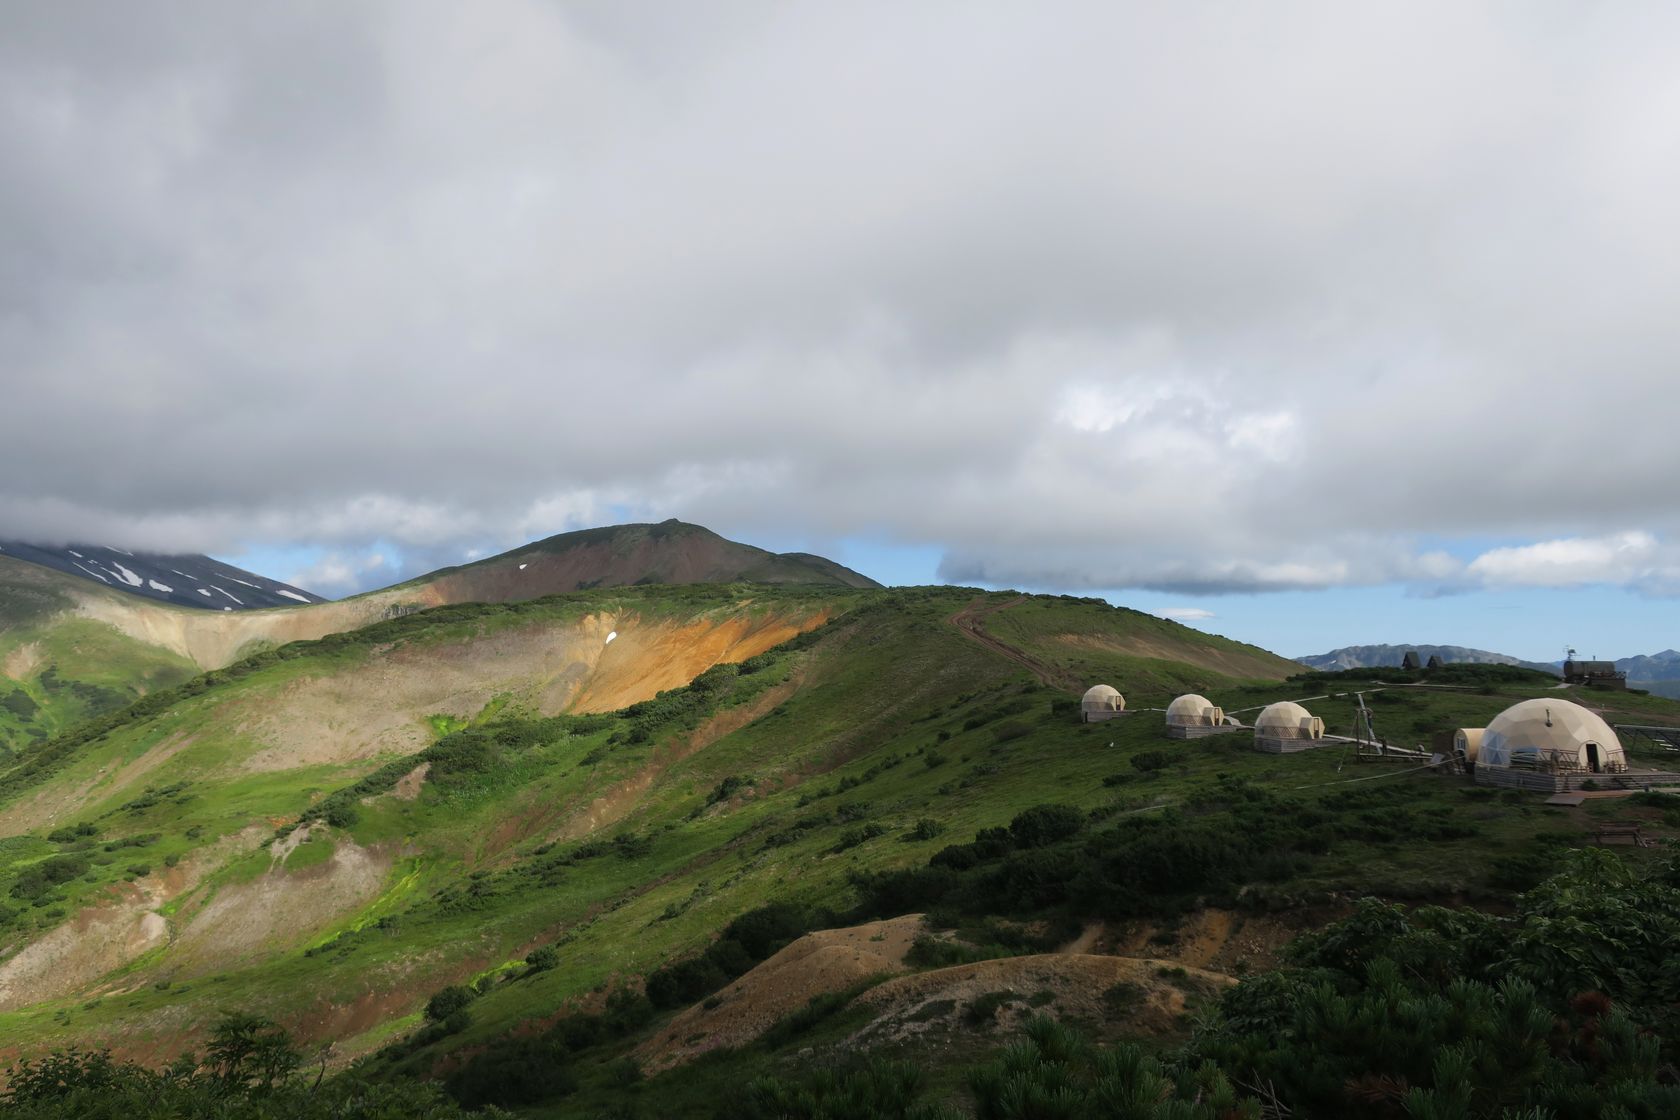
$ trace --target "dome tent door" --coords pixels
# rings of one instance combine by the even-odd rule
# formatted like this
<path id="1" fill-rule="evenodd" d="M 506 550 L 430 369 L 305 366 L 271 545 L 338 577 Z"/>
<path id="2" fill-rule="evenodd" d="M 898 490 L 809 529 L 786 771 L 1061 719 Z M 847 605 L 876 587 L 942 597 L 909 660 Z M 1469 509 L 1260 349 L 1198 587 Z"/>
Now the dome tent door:
<path id="1" fill-rule="evenodd" d="M 1584 744 L 1589 771 L 1595 773 L 1601 772 L 1601 763 L 1599 745 L 1595 742 L 1589 741 Z"/>

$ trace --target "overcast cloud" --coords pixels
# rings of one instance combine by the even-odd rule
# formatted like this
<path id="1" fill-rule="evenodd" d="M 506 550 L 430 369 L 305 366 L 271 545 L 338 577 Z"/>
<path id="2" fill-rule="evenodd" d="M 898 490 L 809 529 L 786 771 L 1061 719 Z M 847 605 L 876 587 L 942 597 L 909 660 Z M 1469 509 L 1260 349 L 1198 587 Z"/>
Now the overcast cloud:
<path id="1" fill-rule="evenodd" d="M 1680 10 L 1666 4 L 544 3 L 533 0 L 102 4 L 7 4 L 0 26 L 0 534 L 180 550 L 311 544 L 333 551 L 335 591 L 391 580 L 375 542 L 454 561 L 470 543 L 503 546 L 604 520 L 682 516 L 739 537 L 868 538 L 944 549 L 943 578 L 1073 590 L 1145 586 L 1187 594 L 1404 582 L 1425 589 L 1615 583 L 1658 596 L 1679 592 L 1680 72 Z"/>

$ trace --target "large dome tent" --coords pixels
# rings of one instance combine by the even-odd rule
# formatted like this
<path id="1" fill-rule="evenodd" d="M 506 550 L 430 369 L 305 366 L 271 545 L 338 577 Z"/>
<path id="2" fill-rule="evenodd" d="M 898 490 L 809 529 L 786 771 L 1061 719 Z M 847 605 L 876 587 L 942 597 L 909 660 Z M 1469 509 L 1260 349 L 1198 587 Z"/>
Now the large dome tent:
<path id="1" fill-rule="evenodd" d="M 1499 714 L 1483 731 L 1477 759 L 1478 767 L 1509 768 L 1546 768 L 1594 772 L 1626 770 L 1626 755 L 1614 730 L 1597 714 L 1574 702 L 1558 698 L 1538 698 L 1519 702 Z"/>

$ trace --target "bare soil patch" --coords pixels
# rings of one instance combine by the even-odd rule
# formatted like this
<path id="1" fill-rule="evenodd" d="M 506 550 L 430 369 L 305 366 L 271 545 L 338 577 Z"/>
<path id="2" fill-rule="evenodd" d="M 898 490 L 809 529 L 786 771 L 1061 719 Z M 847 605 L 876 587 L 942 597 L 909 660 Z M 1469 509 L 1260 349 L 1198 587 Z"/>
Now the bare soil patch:
<path id="1" fill-rule="evenodd" d="M 801 937 L 723 989 L 709 1008 L 704 1001 L 682 1012 L 635 1052 L 650 1073 L 673 1068 L 716 1048 L 739 1046 L 757 1038 L 777 1022 L 807 1005 L 815 996 L 843 990 L 870 978 L 904 971 L 904 957 L 924 927 L 921 915 L 910 915 L 848 928 L 819 931 Z"/>
<path id="2" fill-rule="evenodd" d="M 389 854 L 377 848 L 363 848 L 342 837 L 331 859 L 294 873 L 277 864 L 267 873 L 250 882 L 223 887 L 192 918 L 171 948 L 172 965 L 186 976 L 238 965 L 303 943 L 323 927 L 359 909 L 379 894 L 393 862 Z"/>
<path id="3" fill-rule="evenodd" d="M 1193 1003 L 1212 999 L 1236 981 L 1231 977 L 1158 959 L 1076 954 L 1047 954 L 985 961 L 895 978 L 859 995 L 854 1005 L 875 1009 L 877 1016 L 843 1045 L 864 1047 L 922 1039 L 934 1034 L 998 1025 L 1010 1028 L 1039 1013 L 1106 1024 L 1110 1030 L 1129 1035 L 1176 1034 L 1184 1029 L 1183 1017 Z M 986 1004 L 997 1004 L 988 1014 Z"/>
<path id="4" fill-rule="evenodd" d="M 35 672 L 41 663 L 41 653 L 39 643 L 31 642 L 20 645 L 8 653 L 0 662 L 0 676 L 4 676 L 16 681 L 23 681 Z"/>

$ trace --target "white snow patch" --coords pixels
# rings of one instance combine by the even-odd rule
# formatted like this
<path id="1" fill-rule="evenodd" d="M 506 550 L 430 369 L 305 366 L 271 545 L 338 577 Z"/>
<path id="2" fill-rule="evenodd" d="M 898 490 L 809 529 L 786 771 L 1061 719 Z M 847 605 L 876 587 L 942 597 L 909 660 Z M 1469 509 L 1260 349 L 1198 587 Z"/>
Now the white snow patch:
<path id="1" fill-rule="evenodd" d="M 102 582 L 109 584 L 110 581 L 104 575 L 94 571 L 78 563 L 75 566 L 79 568 L 94 578 L 98 579 Z"/>
<path id="2" fill-rule="evenodd" d="M 311 601 L 303 596 L 286 589 L 277 589 L 276 594 L 307 604 Z"/>
<path id="3" fill-rule="evenodd" d="M 234 609 L 231 607 L 224 607 L 223 610 L 226 611 L 231 611 Z"/>
<path id="4" fill-rule="evenodd" d="M 618 636 L 616 631 L 608 633 L 604 644 L 610 644 Z"/>
<path id="5" fill-rule="evenodd" d="M 237 578 L 230 575 L 225 577 L 231 581 L 256 590 L 263 590 L 260 586 Z"/>
<path id="6" fill-rule="evenodd" d="M 172 593 L 174 589 L 153 579 L 149 579 L 147 582 L 152 589 L 167 593 Z"/>
<path id="7" fill-rule="evenodd" d="M 213 589 L 225 596 L 236 604 L 243 605 L 242 601 L 230 593 L 218 586 L 212 585 Z"/>
<path id="8" fill-rule="evenodd" d="M 142 586 L 143 581 L 141 577 L 126 567 L 117 562 L 112 561 L 112 565 L 120 578 L 131 586 L 136 587 Z"/>
<path id="9" fill-rule="evenodd" d="M 111 548 L 109 551 L 117 552 L 123 555 L 132 557 L 134 554 L 126 550 L 115 548 Z"/>
<path id="10" fill-rule="evenodd" d="M 85 558 L 82 554 L 73 550 L 66 550 L 70 555 L 79 559 Z"/>
<path id="11" fill-rule="evenodd" d="M 522 563 L 518 565 L 518 570 L 524 571 L 528 567 L 528 563 Z"/>
<path id="12" fill-rule="evenodd" d="M 209 589 L 202 588 L 197 589 L 198 593 L 207 597 L 211 597 L 211 593 Z"/>

